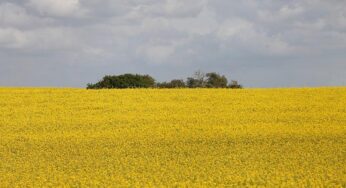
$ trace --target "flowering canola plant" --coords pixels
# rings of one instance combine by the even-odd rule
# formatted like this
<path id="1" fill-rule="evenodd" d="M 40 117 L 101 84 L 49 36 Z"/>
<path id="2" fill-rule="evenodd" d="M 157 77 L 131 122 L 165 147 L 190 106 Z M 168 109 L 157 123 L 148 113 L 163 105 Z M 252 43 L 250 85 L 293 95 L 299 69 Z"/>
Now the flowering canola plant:
<path id="1" fill-rule="evenodd" d="M 166 186 L 191 187 L 211 187 L 220 186 L 249 187 L 253 186 L 272 187 L 346 187 L 346 87 L 332 88 L 270 89 L 244 89 L 240 90 L 220 89 L 135 89 L 113 90 L 15 88 L 0 88 L 0 187 L 156 187 Z"/>

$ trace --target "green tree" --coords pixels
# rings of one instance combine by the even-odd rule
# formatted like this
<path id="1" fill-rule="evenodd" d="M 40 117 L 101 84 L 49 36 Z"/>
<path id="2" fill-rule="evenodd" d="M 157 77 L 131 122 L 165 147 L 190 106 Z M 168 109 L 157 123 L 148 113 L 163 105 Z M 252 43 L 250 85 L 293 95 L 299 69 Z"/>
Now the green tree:
<path id="1" fill-rule="evenodd" d="M 88 84 L 87 87 L 89 89 L 99 89 L 106 88 L 110 89 L 115 88 L 145 88 L 154 87 L 155 85 L 155 79 L 148 75 L 130 74 L 124 74 L 122 75 L 115 75 L 111 76 L 111 75 L 104 76 L 102 80 L 94 84 Z"/>
<path id="2" fill-rule="evenodd" d="M 186 86 L 185 82 L 183 80 L 175 79 L 173 80 L 172 80 L 169 82 L 167 82 L 157 83 L 157 87 L 160 88 L 185 88 Z"/>
<path id="3" fill-rule="evenodd" d="M 185 82 L 182 80 L 178 79 L 175 79 L 171 80 L 170 84 L 172 87 L 173 88 L 185 88 L 186 86 Z"/>
<path id="4" fill-rule="evenodd" d="M 228 88 L 237 89 L 241 89 L 244 87 L 242 85 L 238 84 L 238 81 L 232 80 L 230 84 L 229 83 Z"/>
<path id="5" fill-rule="evenodd" d="M 221 75 L 214 72 L 210 72 L 212 73 L 207 73 L 206 76 L 206 87 L 211 88 L 226 88 L 227 86 L 228 81 L 226 77 L 223 74 L 221 77 Z"/>
<path id="6" fill-rule="evenodd" d="M 193 77 L 189 77 L 188 76 L 187 81 L 186 83 L 187 87 L 192 88 L 201 88 L 206 87 L 206 76 L 203 72 L 199 71 L 197 71 L 195 72 Z"/>
<path id="7" fill-rule="evenodd" d="M 226 77 L 217 73 L 212 72 L 205 74 L 200 71 L 196 71 L 192 77 L 188 77 L 186 81 L 179 79 L 174 79 L 169 82 L 156 83 L 154 78 L 148 75 L 133 74 L 111 75 L 107 75 L 103 77 L 100 81 L 94 84 L 90 83 L 87 84 L 87 89 L 99 89 L 106 88 L 110 89 L 115 88 L 155 88 L 153 87 L 162 88 L 186 88 L 184 87 L 193 88 L 230 88 L 234 89 L 241 88 L 243 87 L 236 81 L 232 80 L 228 86 L 228 81 Z"/>

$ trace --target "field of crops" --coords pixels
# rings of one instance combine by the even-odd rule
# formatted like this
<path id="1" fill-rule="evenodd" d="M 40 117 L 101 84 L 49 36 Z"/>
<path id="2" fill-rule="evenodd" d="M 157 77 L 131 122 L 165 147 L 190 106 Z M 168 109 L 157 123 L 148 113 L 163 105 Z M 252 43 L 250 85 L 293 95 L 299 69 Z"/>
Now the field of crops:
<path id="1" fill-rule="evenodd" d="M 286 187 L 319 186 L 346 187 L 346 88 L 267 89 L 246 89 L 240 90 L 218 89 L 181 89 L 95 90 L 73 89 L 18 89 L 0 88 L 0 187 L 83 186 L 230 186 L 282 186 Z"/>

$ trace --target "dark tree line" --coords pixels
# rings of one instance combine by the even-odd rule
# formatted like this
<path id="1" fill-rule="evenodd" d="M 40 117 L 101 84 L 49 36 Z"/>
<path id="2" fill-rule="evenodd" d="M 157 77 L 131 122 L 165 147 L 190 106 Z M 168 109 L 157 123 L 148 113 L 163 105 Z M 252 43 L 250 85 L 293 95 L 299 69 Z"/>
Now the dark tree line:
<path id="1" fill-rule="evenodd" d="M 113 76 L 109 76 L 111 75 L 104 76 L 102 80 L 94 84 L 90 84 L 92 83 L 87 84 L 87 89 L 99 89 L 106 88 L 110 89 L 115 88 L 145 88 L 154 87 L 155 85 L 155 79 L 148 75 L 130 74 L 122 74 L 124 75 Z"/>
<path id="2" fill-rule="evenodd" d="M 108 75 L 103 77 L 103 79 L 98 82 L 94 84 L 87 84 L 87 89 L 100 89 L 105 88 L 109 89 L 116 88 L 231 88 L 233 89 L 242 88 L 242 85 L 238 84 L 238 82 L 233 80 L 229 83 L 226 77 L 217 73 L 213 72 L 207 73 L 205 74 L 199 71 L 192 76 L 193 77 L 188 77 L 185 81 L 181 79 L 174 79 L 168 82 L 155 82 L 154 78 L 148 75 L 133 74 L 113 75 L 114 76 Z"/>

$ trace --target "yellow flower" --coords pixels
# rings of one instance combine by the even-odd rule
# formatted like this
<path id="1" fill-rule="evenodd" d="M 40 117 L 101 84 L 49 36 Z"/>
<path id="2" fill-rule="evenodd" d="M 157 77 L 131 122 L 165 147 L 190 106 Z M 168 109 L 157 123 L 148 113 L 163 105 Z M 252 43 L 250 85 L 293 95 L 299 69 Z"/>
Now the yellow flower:
<path id="1" fill-rule="evenodd" d="M 19 89 L 0 88 L 0 187 L 125 187 L 159 187 L 163 186 L 194 187 L 238 186 L 291 187 L 345 187 L 346 109 L 346 88 L 335 88 L 271 89 L 244 89 L 240 90 L 218 89 L 135 89 L 113 90 L 55 89 Z"/>

